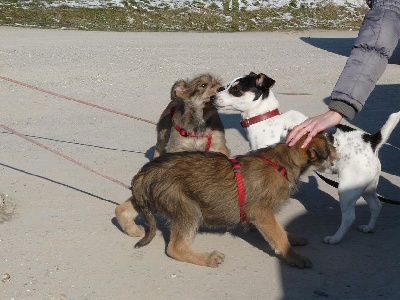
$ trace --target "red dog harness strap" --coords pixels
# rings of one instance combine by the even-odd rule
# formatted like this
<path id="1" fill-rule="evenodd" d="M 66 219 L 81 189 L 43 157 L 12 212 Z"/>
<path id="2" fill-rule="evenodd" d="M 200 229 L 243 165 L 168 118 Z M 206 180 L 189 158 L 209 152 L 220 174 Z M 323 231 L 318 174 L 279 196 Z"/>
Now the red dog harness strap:
<path id="1" fill-rule="evenodd" d="M 239 162 L 236 158 L 232 158 L 234 159 L 230 159 L 235 177 L 237 186 L 239 202 L 240 220 L 240 222 L 245 222 L 246 218 L 244 210 L 244 206 L 245 194 L 242 176 L 241 166 Z M 263 157 L 258 157 L 258 158 L 271 166 L 275 169 L 288 181 L 288 177 L 286 169 L 284 167 L 280 166 L 268 159 Z"/>
<path id="2" fill-rule="evenodd" d="M 244 209 L 244 205 L 245 195 L 242 177 L 241 168 L 239 161 L 237 159 L 233 158 L 234 159 L 230 159 L 235 176 L 237 187 L 239 199 L 240 223 L 241 222 L 245 222 L 246 220 Z"/>
<path id="3" fill-rule="evenodd" d="M 207 142 L 205 147 L 205 151 L 209 151 L 211 146 L 212 140 L 212 134 L 211 134 L 207 136 Z"/>
<path id="4" fill-rule="evenodd" d="M 278 109 L 275 109 L 275 110 L 264 113 L 264 114 L 249 118 L 245 119 L 242 119 L 240 122 L 241 126 L 245 128 L 250 126 L 251 125 L 262 121 L 273 117 L 280 114 Z"/>
<path id="5" fill-rule="evenodd" d="M 284 167 L 280 166 L 268 159 L 263 157 L 258 157 L 258 158 L 271 166 L 275 169 L 280 173 L 281 173 L 283 177 L 287 180 L 289 180 L 288 177 L 286 169 Z"/>
<path id="6" fill-rule="evenodd" d="M 175 125 L 175 129 L 179 132 L 181 136 L 186 137 L 207 137 L 207 141 L 204 152 L 205 151 L 209 151 L 211 145 L 212 139 L 212 134 L 208 135 L 198 135 L 194 133 L 187 132 L 186 130 L 182 128 L 178 125 Z"/>
<path id="7" fill-rule="evenodd" d="M 211 146 L 212 140 L 212 134 L 208 135 L 198 135 L 194 133 L 187 132 L 183 127 L 182 129 L 179 125 L 175 125 L 175 129 L 178 131 L 181 136 L 186 137 L 207 137 L 207 141 L 204 152 L 205 151 L 209 151 Z M 170 112 L 170 117 L 172 118 L 174 114 L 176 108 L 175 107 L 171 107 Z"/>

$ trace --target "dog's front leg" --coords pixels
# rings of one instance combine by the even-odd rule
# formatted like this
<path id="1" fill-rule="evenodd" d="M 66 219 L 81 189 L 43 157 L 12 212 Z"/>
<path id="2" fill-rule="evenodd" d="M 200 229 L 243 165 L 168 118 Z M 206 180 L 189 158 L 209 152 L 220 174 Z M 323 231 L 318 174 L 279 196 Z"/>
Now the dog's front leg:
<path id="1" fill-rule="evenodd" d="M 277 222 L 273 210 L 269 210 L 258 214 L 258 215 L 254 223 L 255 225 L 277 254 L 281 255 L 289 265 L 294 266 L 301 268 L 307 268 L 311 267 L 312 263 L 308 258 L 301 255 L 296 252 L 291 246 L 289 242 L 288 236 L 286 232 L 281 225 Z M 295 237 L 292 234 L 291 239 Z"/>

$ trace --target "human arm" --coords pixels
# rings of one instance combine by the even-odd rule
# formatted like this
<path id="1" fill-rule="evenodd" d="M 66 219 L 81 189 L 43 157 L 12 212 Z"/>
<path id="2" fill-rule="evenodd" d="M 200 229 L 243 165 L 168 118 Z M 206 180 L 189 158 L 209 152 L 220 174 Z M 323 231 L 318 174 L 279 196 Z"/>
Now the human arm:
<path id="1" fill-rule="evenodd" d="M 308 119 L 293 129 L 287 137 L 286 142 L 291 146 L 295 144 L 303 135 L 308 134 L 308 136 L 302 146 L 305 147 L 309 142 L 317 133 L 340 123 L 343 117 L 349 120 L 353 119 L 356 113 L 360 111 L 364 105 L 367 99 L 375 87 L 376 83 L 386 68 L 388 61 L 397 45 L 400 34 L 400 0 L 373 0 L 373 7 L 366 15 L 350 55 L 331 95 L 332 102 L 329 105 L 329 111 L 323 114 Z"/>
<path id="2" fill-rule="evenodd" d="M 334 110 L 342 114 L 347 120 L 352 120 L 355 116 L 363 107 L 366 101 L 375 87 L 378 80 L 386 69 L 389 59 L 392 55 L 397 45 L 400 34 L 400 0 L 374 0 L 373 7 L 365 16 L 364 20 L 352 50 L 344 68 L 331 94 L 332 101 L 329 105 L 329 109 Z"/>

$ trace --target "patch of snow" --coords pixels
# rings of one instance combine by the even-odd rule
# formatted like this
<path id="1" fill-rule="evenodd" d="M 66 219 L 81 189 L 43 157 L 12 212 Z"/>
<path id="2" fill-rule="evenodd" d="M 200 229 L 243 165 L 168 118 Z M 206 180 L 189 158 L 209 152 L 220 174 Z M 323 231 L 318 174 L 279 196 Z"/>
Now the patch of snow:
<path id="1" fill-rule="evenodd" d="M 225 8 L 234 9 L 252 10 L 269 7 L 280 7 L 288 5 L 296 6 L 305 5 L 309 7 L 312 7 L 318 4 L 330 3 L 341 6 L 349 6 L 358 7 L 366 5 L 366 0 L 268 0 L 264 1 L 254 0 L 231 0 L 227 1 L 193 0 L 138 0 L 134 1 L 124 0 L 51 0 L 47 1 L 43 0 L 36 1 L 30 0 L 11 1 L 3 0 L 0 6 L 5 5 L 17 5 L 25 7 L 33 6 L 52 7 L 57 7 L 62 6 L 86 8 L 102 8 L 113 7 L 122 8 L 126 6 L 136 8 L 137 6 L 148 9 L 155 8 L 165 8 L 172 9 L 190 7 L 210 7 L 211 5 L 220 9 Z"/>

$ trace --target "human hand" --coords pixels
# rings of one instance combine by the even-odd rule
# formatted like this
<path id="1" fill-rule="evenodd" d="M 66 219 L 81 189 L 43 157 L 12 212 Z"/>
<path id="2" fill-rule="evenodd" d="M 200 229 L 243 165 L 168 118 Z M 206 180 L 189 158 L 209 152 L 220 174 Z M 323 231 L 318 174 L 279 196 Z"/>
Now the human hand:
<path id="1" fill-rule="evenodd" d="M 325 113 L 308 119 L 303 122 L 295 127 L 289 134 L 286 139 L 286 143 L 290 146 L 295 145 L 299 139 L 303 136 L 307 134 L 308 135 L 301 147 L 303 148 L 307 146 L 307 145 L 316 134 L 328 128 L 335 126 L 340 123 L 343 117 L 340 113 L 335 111 L 331 110 Z"/>

